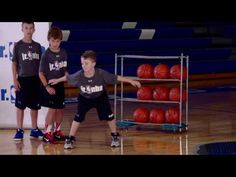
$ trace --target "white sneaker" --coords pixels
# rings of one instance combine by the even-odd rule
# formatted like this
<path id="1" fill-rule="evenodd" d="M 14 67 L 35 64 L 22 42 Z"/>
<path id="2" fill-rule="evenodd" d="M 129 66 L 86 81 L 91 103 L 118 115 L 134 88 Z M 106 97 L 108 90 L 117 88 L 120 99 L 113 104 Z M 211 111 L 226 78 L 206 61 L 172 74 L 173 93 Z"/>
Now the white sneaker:
<path id="1" fill-rule="evenodd" d="M 111 147 L 119 147 L 120 145 L 120 141 L 119 143 L 120 140 L 118 132 L 116 135 L 112 135 L 111 138 L 112 138 Z"/>
<path id="2" fill-rule="evenodd" d="M 73 148 L 73 144 L 75 140 L 72 138 L 66 138 L 64 146 L 64 149 L 72 149 Z"/>

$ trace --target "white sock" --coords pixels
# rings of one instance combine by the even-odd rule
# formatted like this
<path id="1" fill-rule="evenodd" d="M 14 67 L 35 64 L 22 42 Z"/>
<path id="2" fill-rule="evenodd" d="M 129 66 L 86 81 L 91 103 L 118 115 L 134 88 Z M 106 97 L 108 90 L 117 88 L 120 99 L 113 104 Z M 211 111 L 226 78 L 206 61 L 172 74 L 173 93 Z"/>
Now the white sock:
<path id="1" fill-rule="evenodd" d="M 59 131 L 61 128 L 61 123 L 56 123 L 55 121 L 55 131 Z"/>
<path id="2" fill-rule="evenodd" d="M 51 132 L 52 126 L 52 124 L 47 125 L 45 127 L 46 133 L 47 133 Z"/>

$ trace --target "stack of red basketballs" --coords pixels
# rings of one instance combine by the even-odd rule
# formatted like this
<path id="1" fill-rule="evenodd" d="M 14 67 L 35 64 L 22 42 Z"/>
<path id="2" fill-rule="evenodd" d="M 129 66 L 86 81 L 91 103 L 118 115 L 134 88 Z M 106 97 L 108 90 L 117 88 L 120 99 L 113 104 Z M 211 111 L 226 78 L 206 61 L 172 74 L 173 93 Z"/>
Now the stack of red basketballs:
<path id="1" fill-rule="evenodd" d="M 133 117 L 134 121 L 142 123 L 148 123 L 148 122 L 160 124 L 167 123 L 179 123 L 180 118 L 179 113 L 179 107 L 171 107 L 166 110 L 159 108 L 155 108 L 150 110 L 144 107 L 140 107 L 135 109 L 133 113 Z M 139 78 L 146 79 L 181 79 L 181 65 L 178 64 L 173 66 L 170 68 L 165 64 L 159 64 L 154 68 L 149 64 L 143 64 L 138 67 L 137 71 L 137 75 Z M 137 90 L 137 98 L 140 100 L 167 101 L 180 101 L 180 88 L 178 87 L 168 88 L 164 86 L 159 86 L 159 85 L 153 88 L 149 86 L 143 86 Z M 187 71 L 186 67 L 183 67 L 183 80 L 187 80 Z M 182 89 L 182 101 L 185 102 L 186 100 L 186 90 Z"/>
<path id="2" fill-rule="evenodd" d="M 179 64 L 174 65 L 170 68 L 165 64 L 158 64 L 154 69 L 152 65 L 148 64 L 143 64 L 139 66 L 137 70 L 137 76 L 140 78 L 147 79 L 151 78 L 162 79 L 181 79 L 181 65 Z M 184 65 L 183 67 L 183 80 L 186 80 L 187 76 L 187 69 Z"/>

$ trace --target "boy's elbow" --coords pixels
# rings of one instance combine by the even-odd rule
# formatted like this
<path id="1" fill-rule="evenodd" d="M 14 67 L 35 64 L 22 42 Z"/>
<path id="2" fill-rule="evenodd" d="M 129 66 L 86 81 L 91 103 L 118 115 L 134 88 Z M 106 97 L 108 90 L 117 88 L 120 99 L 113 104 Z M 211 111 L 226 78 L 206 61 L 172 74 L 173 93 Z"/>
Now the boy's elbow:
<path id="1" fill-rule="evenodd" d="M 63 77 L 63 81 L 68 81 L 68 76 L 70 75 L 66 75 Z"/>
<path id="2" fill-rule="evenodd" d="M 40 78 L 45 75 L 41 72 L 38 73 L 40 74 L 38 74 Z"/>

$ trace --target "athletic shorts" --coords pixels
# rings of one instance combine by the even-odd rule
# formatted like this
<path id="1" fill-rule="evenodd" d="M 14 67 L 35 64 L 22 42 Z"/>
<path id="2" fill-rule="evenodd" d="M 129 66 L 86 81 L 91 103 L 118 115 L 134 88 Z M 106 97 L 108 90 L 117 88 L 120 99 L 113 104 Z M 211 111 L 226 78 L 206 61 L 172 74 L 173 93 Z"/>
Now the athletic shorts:
<path id="1" fill-rule="evenodd" d="M 16 91 L 16 95 L 15 106 L 20 109 L 24 110 L 27 107 L 33 110 L 38 110 L 41 108 L 40 103 L 40 90 L 41 84 L 40 80 L 38 76 L 33 76 L 31 77 L 18 77 L 18 80 L 20 84 L 20 88 L 21 87 L 19 91 Z"/>
<path id="2" fill-rule="evenodd" d="M 59 83 L 55 85 L 50 86 L 55 89 L 56 93 L 55 95 L 51 95 L 49 94 L 44 86 L 42 86 L 41 93 L 41 105 L 45 107 L 56 109 L 61 109 L 65 108 L 65 96 L 64 87 L 64 83 Z"/>
<path id="3" fill-rule="evenodd" d="M 106 92 L 103 92 L 99 97 L 91 99 L 86 98 L 81 95 L 78 96 L 78 110 L 76 115 L 75 116 L 74 120 L 78 122 L 83 122 L 85 119 L 86 113 L 92 108 L 96 108 L 97 110 L 98 116 L 100 120 L 105 120 L 110 121 L 114 119 L 114 115 L 111 109 L 111 106 L 109 101 L 108 96 Z"/>

